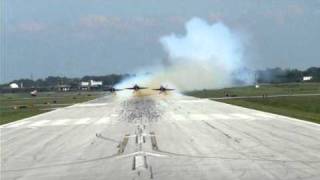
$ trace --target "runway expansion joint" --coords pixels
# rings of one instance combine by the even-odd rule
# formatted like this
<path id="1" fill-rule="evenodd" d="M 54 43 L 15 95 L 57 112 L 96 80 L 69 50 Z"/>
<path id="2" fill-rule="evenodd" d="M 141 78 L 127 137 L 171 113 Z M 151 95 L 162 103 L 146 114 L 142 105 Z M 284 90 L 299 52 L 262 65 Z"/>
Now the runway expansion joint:
<path id="1" fill-rule="evenodd" d="M 152 149 L 157 151 L 158 150 L 159 150 L 157 142 L 156 137 L 154 132 L 150 132 L 150 136 L 152 147 Z"/>
<path id="2" fill-rule="evenodd" d="M 119 150 L 118 148 L 118 154 L 120 154 L 124 153 L 126 147 L 128 143 L 129 138 L 129 134 L 126 134 L 123 139 L 119 144 L 118 146 Z"/>

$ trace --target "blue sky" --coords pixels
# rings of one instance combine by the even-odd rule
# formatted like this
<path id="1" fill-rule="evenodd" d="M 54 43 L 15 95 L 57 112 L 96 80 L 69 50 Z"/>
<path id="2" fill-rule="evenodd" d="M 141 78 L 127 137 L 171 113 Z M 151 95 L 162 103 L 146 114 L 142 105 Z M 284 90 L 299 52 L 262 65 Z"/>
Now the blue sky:
<path id="1" fill-rule="evenodd" d="M 202 0 L 197 1 L 165 0 L 159 1 L 151 0 L 8 0 L 2 1 L 1 18 L 1 82 L 5 82 L 19 78 L 30 78 L 31 74 L 35 78 L 45 77 L 49 75 L 55 75 L 77 77 L 84 75 L 99 75 L 113 73 L 130 73 L 142 67 L 161 63 L 161 59 L 165 58 L 166 54 L 159 42 L 160 37 L 173 33 L 184 34 L 184 23 L 193 17 L 199 17 L 211 23 L 222 21 L 232 29 L 239 32 L 244 38 L 246 42 L 245 53 L 245 59 L 250 68 L 263 68 L 279 66 L 285 68 L 298 68 L 302 69 L 312 66 L 320 66 L 320 20 L 320 0 L 244 0 L 240 1 L 230 0 Z"/>

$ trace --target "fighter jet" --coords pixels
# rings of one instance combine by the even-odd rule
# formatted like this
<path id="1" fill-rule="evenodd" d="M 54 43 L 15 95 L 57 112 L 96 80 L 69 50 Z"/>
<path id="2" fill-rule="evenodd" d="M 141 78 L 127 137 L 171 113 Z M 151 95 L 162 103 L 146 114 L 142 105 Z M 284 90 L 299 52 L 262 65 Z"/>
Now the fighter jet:
<path id="1" fill-rule="evenodd" d="M 113 87 L 109 87 L 104 90 L 107 91 L 111 93 L 116 93 L 117 91 L 121 91 L 124 89 L 117 89 Z"/>
<path id="2" fill-rule="evenodd" d="M 161 85 L 160 88 L 156 89 L 151 89 L 153 90 L 161 92 L 159 93 L 164 93 L 168 91 L 173 91 L 174 89 L 167 88 Z"/>
<path id="3" fill-rule="evenodd" d="M 130 88 L 125 88 L 131 90 L 138 91 L 142 89 L 147 89 L 147 87 L 141 87 L 136 84 L 134 86 Z"/>

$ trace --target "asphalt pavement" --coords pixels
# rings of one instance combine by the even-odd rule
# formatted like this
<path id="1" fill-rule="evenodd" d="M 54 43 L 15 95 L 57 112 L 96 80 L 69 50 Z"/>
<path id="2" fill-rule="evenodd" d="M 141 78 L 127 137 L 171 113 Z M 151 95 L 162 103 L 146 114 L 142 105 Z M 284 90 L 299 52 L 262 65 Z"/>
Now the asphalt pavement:
<path id="1" fill-rule="evenodd" d="M 1 126 L 1 180 L 26 179 L 33 180 L 52 179 L 73 180 L 86 179 L 90 180 L 97 179 L 157 179 L 161 180 L 228 179 L 241 179 L 246 180 L 255 179 L 264 180 L 279 179 L 283 180 L 302 179 L 320 179 L 320 125 L 287 117 L 239 107 L 205 99 L 201 99 L 179 95 L 152 95 L 154 96 L 135 97 L 107 96 L 91 101 L 63 108 Z"/>

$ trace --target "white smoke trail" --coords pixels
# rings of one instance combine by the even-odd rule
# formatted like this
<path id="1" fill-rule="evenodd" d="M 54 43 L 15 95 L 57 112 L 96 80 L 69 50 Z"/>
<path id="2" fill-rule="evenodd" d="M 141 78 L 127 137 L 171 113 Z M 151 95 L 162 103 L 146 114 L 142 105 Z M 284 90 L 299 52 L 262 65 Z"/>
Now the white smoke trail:
<path id="1" fill-rule="evenodd" d="M 148 76 L 141 76 L 135 77 L 135 83 L 143 83 L 150 86 L 158 86 L 165 83 L 175 87 L 182 91 L 198 89 L 223 88 L 224 87 L 232 86 L 235 80 L 241 81 L 245 83 L 253 83 L 253 76 L 245 70 L 244 72 L 243 53 L 244 51 L 242 42 L 235 32 L 231 31 L 227 26 L 220 22 L 211 25 L 199 18 L 194 18 L 186 23 L 185 27 L 186 31 L 185 35 L 173 34 L 160 38 L 160 42 L 168 54 L 168 64 L 163 66 L 162 68 L 158 67 L 154 69 L 147 69 L 151 72 L 156 72 Z M 124 82 L 123 84 L 127 84 L 132 81 L 132 79 Z"/>

